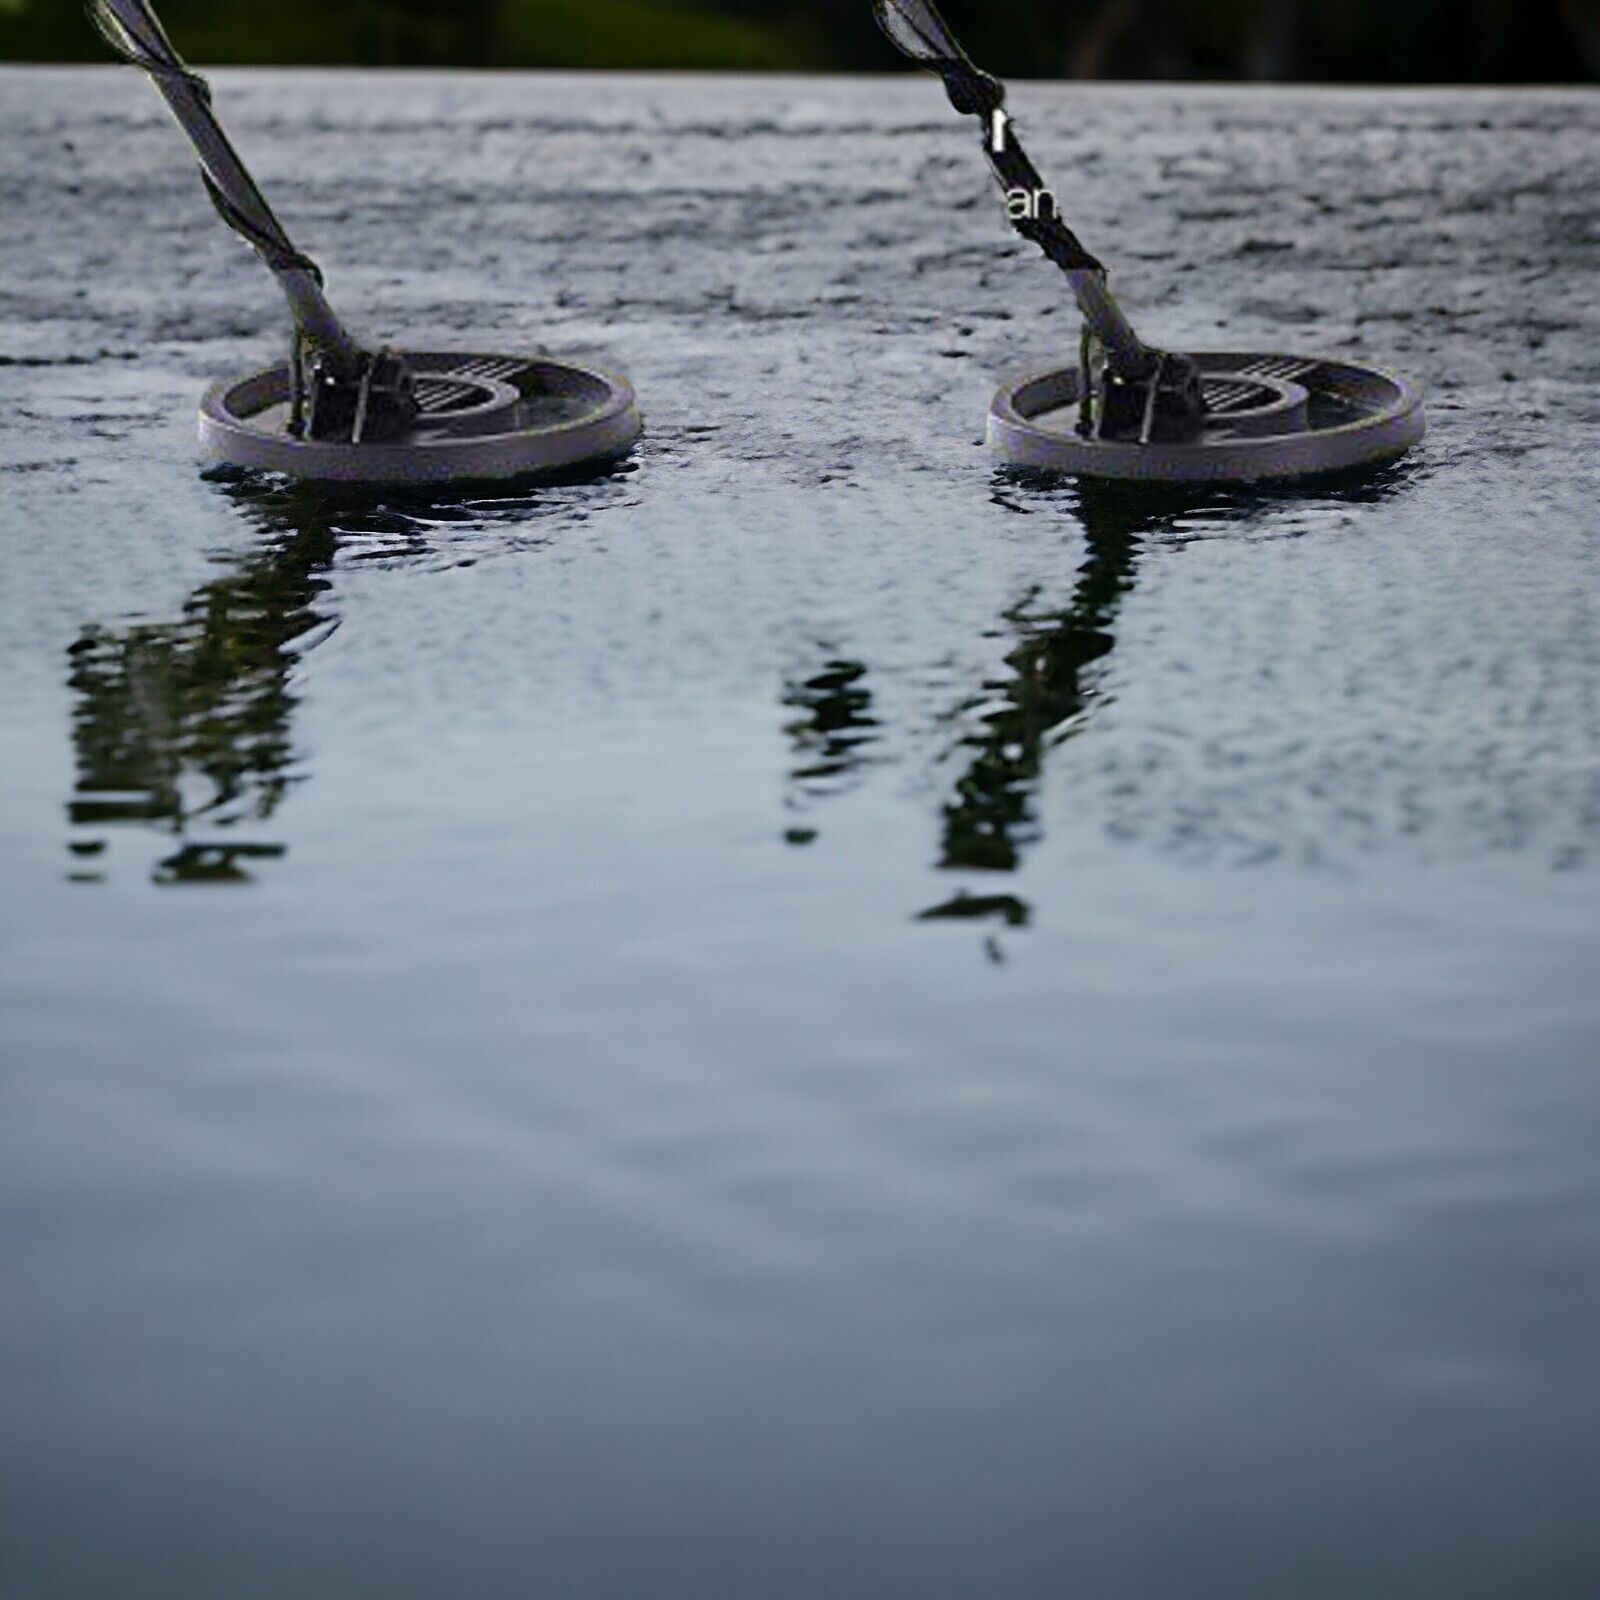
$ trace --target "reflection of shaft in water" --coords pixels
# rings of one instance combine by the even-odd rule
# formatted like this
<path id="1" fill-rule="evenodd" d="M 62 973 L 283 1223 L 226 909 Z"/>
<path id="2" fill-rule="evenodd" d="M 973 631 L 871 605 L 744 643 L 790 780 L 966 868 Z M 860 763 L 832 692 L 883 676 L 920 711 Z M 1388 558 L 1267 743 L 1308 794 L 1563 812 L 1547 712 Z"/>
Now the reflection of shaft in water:
<path id="1" fill-rule="evenodd" d="M 1006 659 L 1008 676 L 986 685 L 982 696 L 960 709 L 958 716 L 989 706 L 977 729 L 962 742 L 973 753 L 945 810 L 940 867 L 952 870 L 1016 872 L 1024 849 L 1040 833 L 1034 807 L 1046 752 L 1079 733 L 1098 695 L 1095 669 L 1114 648 L 1113 626 L 1123 599 L 1135 584 L 1142 547 L 1153 537 L 1185 529 L 1226 529 L 1289 509 L 1297 519 L 1309 509 L 1384 504 L 1409 482 L 1411 468 L 1394 466 L 1321 480 L 1315 494 L 1292 484 L 1269 489 L 1106 484 L 1083 479 L 1072 489 L 1050 479 L 1031 479 L 1044 504 L 1056 501 L 1078 514 L 1089 552 L 1067 604 L 1058 611 L 1039 611 L 1037 589 L 1005 615 L 1016 642 Z M 1015 926 L 1029 921 L 1029 905 L 1012 895 L 980 896 L 965 893 L 923 914 L 925 920 L 999 918 Z M 1019 490 L 1030 486 L 1028 474 L 1003 473 L 1000 480 Z"/>
<path id="2" fill-rule="evenodd" d="M 281 844 L 240 840 L 233 830 L 271 818 L 298 778 L 292 739 L 295 665 L 338 624 L 326 603 L 328 572 L 342 548 L 346 559 L 408 564 L 446 552 L 445 565 L 469 564 L 490 549 L 499 554 L 544 545 L 549 522 L 626 502 L 627 468 L 602 476 L 580 471 L 519 490 L 444 502 L 426 496 L 368 495 L 244 478 L 226 491 L 240 517 L 263 536 L 255 551 L 193 594 L 177 622 L 88 629 L 69 652 L 78 776 L 69 810 L 80 881 L 101 881 L 93 861 L 106 850 L 105 827 L 140 823 L 174 836 L 178 845 L 154 873 L 159 883 L 248 882 L 246 862 L 285 854 Z M 190 837 L 200 827 L 212 836 L 202 841 Z"/>
<path id="3" fill-rule="evenodd" d="M 985 684 L 978 705 L 989 706 L 976 729 L 961 742 L 971 755 L 944 810 L 940 863 L 942 869 L 1013 873 L 1020 866 L 1023 848 L 1037 837 L 1036 794 L 1047 750 L 1073 736 L 1096 695 L 1091 669 L 1112 651 L 1115 641 L 1111 629 L 1122 600 L 1134 582 L 1142 538 L 1157 519 L 1146 496 L 1084 484 L 1077 493 L 1088 553 L 1070 598 L 1060 610 L 1039 609 L 1037 587 L 1004 615 L 1016 643 L 1006 657 L 1007 676 Z M 1031 914 L 1026 902 L 1013 895 L 961 895 L 924 913 L 923 920 L 1002 920 L 1013 926 L 1025 925 Z"/>
<path id="4" fill-rule="evenodd" d="M 1129 519 L 1085 519 L 1089 553 L 1068 603 L 1058 611 L 1039 610 L 1037 588 L 1004 615 L 1017 641 L 1006 658 L 1007 676 L 985 685 L 984 703 L 994 706 L 964 743 L 974 754 L 957 784 L 955 799 L 945 807 L 942 867 L 1012 872 L 1019 865 L 1021 847 L 1037 836 L 1033 795 L 1054 733 L 1079 719 L 1094 697 L 1088 669 L 1111 652 L 1115 642 L 1110 630 L 1123 595 L 1132 586 L 1141 532 Z"/>
<path id="5" fill-rule="evenodd" d="M 786 725 L 796 764 L 790 771 L 789 810 L 798 812 L 814 800 L 837 794 L 852 784 L 871 761 L 871 752 L 879 737 L 879 721 L 873 713 L 873 696 L 866 683 L 867 667 L 861 663 L 832 655 L 810 676 L 791 679 L 785 687 L 784 706 L 802 714 Z M 815 829 L 796 824 L 785 835 L 791 844 L 808 845 L 817 838 Z"/>
<path id="6" fill-rule="evenodd" d="M 311 513 L 269 522 L 272 542 L 192 595 L 178 621 L 86 630 L 70 651 L 69 683 L 78 697 L 73 720 L 78 772 L 68 816 L 78 834 L 71 847 L 82 865 L 105 848 L 105 839 L 81 833 L 121 824 L 144 824 L 172 834 L 177 846 L 155 869 L 157 883 L 228 882 L 248 879 L 243 862 L 284 854 L 282 845 L 228 838 L 229 830 L 271 818 L 295 778 L 291 724 L 297 700 L 291 678 L 299 655 L 337 623 L 318 608 L 337 541 L 329 517 Z M 199 827 L 224 837 L 200 842 L 190 836 Z"/>

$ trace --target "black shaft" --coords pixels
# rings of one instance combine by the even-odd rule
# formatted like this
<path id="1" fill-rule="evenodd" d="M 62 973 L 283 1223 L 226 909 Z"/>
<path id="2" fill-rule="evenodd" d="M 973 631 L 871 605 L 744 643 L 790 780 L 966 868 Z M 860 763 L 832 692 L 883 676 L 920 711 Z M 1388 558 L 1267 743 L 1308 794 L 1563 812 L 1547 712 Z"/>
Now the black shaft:
<path id="1" fill-rule="evenodd" d="M 323 294 L 321 270 L 293 244 L 214 114 L 209 86 L 181 60 L 147 0 L 87 0 L 88 15 L 115 51 L 148 75 L 193 145 L 207 190 L 223 219 L 247 241 L 278 279 L 300 333 L 323 352 L 336 368 L 353 375 L 361 366 L 362 354 Z"/>
<path id="2" fill-rule="evenodd" d="M 1036 166 L 1021 145 L 1010 117 L 1004 116 L 1005 85 L 975 65 L 932 0 L 872 0 L 878 22 L 895 47 L 920 66 L 941 76 L 954 109 L 982 120 L 985 156 L 1006 198 L 1012 228 L 1032 242 L 1067 275 L 1084 318 L 1107 350 L 1126 362 L 1137 363 L 1148 353 L 1107 288 L 1105 267 L 1087 251 L 1061 217 Z"/>

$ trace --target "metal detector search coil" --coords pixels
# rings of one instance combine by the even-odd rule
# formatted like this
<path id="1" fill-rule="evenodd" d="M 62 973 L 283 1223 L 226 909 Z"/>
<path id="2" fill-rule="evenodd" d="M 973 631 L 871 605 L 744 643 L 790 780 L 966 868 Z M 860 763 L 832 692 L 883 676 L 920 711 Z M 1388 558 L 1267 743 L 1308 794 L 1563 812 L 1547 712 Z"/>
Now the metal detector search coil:
<path id="1" fill-rule="evenodd" d="M 393 486 L 437 486 L 573 470 L 622 456 L 642 432 L 633 390 L 625 381 L 592 368 L 543 356 L 367 350 L 347 331 L 324 295 L 322 272 L 291 241 L 213 113 L 209 85 L 182 62 L 147 0 L 87 0 L 89 16 L 116 53 L 148 74 L 194 147 L 206 188 L 221 218 L 253 248 L 279 282 L 294 320 L 290 355 L 286 363 L 214 385 L 202 403 L 198 430 L 204 450 L 219 462 L 316 481 Z"/>
<path id="2" fill-rule="evenodd" d="M 1421 393 L 1404 379 L 1348 363 L 1279 354 L 1175 353 L 1142 342 L 1110 292 L 1107 273 L 1043 196 L 1049 194 L 1005 111 L 1005 86 L 976 67 L 931 0 L 873 0 L 876 17 L 892 43 L 917 64 L 940 75 L 954 109 L 979 118 L 984 128 L 984 151 L 1017 232 L 1037 245 L 1065 274 L 1085 323 L 1077 361 L 1003 386 L 991 407 L 987 439 L 1000 454 L 1015 464 L 1084 476 L 1152 482 L 1254 482 L 1303 478 L 1376 464 L 1400 456 L 1425 436 Z"/>
<path id="3" fill-rule="evenodd" d="M 569 469 L 622 454 L 641 432 L 632 388 L 625 381 L 597 370 L 552 360 L 467 353 L 407 352 L 417 408 L 415 419 L 401 436 L 374 442 L 311 439 L 292 431 L 294 378 L 289 364 L 214 384 L 202 401 L 198 430 L 204 448 L 215 458 L 247 468 L 281 472 L 313 480 L 416 487 L 466 481 L 487 481 Z"/>
<path id="4" fill-rule="evenodd" d="M 1421 440 L 1426 430 L 1421 394 L 1403 378 L 1345 363 L 1284 356 L 1205 353 L 1195 356 L 1206 406 L 1205 420 L 1196 436 L 1180 440 L 1106 438 L 1082 431 L 1082 375 L 1078 367 L 1050 371 L 1004 385 L 995 398 L 988 424 L 989 443 L 1011 462 L 1047 471 L 1152 482 L 1232 482 L 1292 479 L 1352 470 L 1394 459 Z"/>

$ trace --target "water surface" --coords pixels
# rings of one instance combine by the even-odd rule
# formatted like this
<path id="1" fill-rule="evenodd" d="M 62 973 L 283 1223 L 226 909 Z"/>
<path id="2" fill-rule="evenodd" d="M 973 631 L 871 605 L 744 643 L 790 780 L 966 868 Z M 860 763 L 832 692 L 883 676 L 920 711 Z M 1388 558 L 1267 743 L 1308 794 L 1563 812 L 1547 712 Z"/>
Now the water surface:
<path id="1" fill-rule="evenodd" d="M 1597 881 L 1600 864 L 1596 96 L 1018 90 L 1016 110 L 1140 322 L 1172 345 L 1303 349 L 1391 363 L 1428 385 L 1434 433 L 1401 468 L 1310 494 L 1125 496 L 999 471 L 977 442 L 994 381 L 1071 346 L 1054 275 L 1007 243 L 971 147 L 931 84 L 223 74 L 220 103 L 340 300 L 376 335 L 582 354 L 634 376 L 650 428 L 633 460 L 596 481 L 454 503 L 343 503 L 197 475 L 188 436 L 202 383 L 279 348 L 271 285 L 211 218 L 154 96 L 130 74 L 0 73 L 0 878 L 0 1259 L 0 1590 L 6 1600 L 495 1597 L 1340 1597 L 1583 1600 L 1600 1590 Z"/>

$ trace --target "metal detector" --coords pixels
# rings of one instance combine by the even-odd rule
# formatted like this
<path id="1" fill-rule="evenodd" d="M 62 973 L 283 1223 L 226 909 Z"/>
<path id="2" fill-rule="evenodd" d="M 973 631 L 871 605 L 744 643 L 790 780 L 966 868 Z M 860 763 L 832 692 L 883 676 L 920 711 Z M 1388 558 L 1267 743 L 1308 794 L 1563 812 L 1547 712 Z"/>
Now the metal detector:
<path id="1" fill-rule="evenodd" d="M 1164 482 L 1243 482 L 1291 479 L 1349 470 L 1398 457 L 1424 437 L 1425 423 L 1421 394 L 1405 380 L 1364 366 L 1285 354 L 1227 353 L 1178 354 L 1158 350 L 1142 342 L 1109 290 L 1106 269 L 1086 250 L 1052 205 L 1034 202 L 1049 194 L 1005 111 L 1005 85 L 976 67 L 931 0 L 872 0 L 878 21 L 890 40 L 917 64 L 941 75 L 954 109 L 983 123 L 985 155 L 1007 199 L 1012 225 L 1064 271 L 1085 323 L 1077 362 L 1006 384 L 994 399 L 988 426 L 989 443 L 1012 464 L 1093 477 Z"/>
<path id="2" fill-rule="evenodd" d="M 557 359 L 505 353 L 371 350 L 356 340 L 330 306 L 319 267 L 294 246 L 216 118 L 208 83 L 184 64 L 147 0 L 87 0 L 88 15 L 116 53 L 149 76 L 194 147 L 206 189 L 222 219 L 254 249 L 276 278 L 289 304 L 294 333 L 287 362 L 213 385 L 202 401 L 198 432 L 206 453 L 219 462 L 312 480 L 381 485 L 437 486 L 464 481 L 500 480 L 574 469 L 623 455 L 642 431 L 633 391 L 626 380 Z"/>

